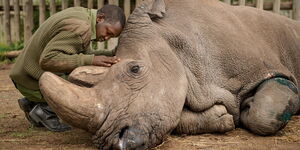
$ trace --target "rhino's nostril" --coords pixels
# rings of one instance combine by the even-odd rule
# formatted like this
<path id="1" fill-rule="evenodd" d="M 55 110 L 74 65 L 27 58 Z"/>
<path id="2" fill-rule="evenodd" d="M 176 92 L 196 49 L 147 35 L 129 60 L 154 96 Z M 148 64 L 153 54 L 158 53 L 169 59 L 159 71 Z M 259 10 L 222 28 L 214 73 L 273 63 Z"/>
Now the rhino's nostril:
<path id="1" fill-rule="evenodd" d="M 121 139 L 124 135 L 125 131 L 130 127 L 127 126 L 123 128 L 122 128 L 119 134 L 119 138 Z"/>
<path id="2" fill-rule="evenodd" d="M 122 129 L 119 135 L 120 139 L 119 137 L 118 148 L 121 150 L 144 150 L 146 148 L 144 143 L 144 139 L 142 138 L 141 131 L 130 127 L 126 127 Z"/>

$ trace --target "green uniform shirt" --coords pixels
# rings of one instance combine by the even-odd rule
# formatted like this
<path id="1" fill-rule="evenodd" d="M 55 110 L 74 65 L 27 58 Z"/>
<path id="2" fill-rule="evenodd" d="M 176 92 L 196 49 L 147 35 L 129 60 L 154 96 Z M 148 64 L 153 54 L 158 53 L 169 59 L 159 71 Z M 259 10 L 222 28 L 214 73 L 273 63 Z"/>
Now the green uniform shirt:
<path id="1" fill-rule="evenodd" d="M 96 38 L 96 10 L 79 7 L 72 7 L 74 8 L 69 8 L 57 13 L 46 20 L 33 35 L 24 48 L 22 53 L 21 53 L 11 71 L 10 76 L 15 83 L 31 90 L 39 90 L 38 80 L 45 70 L 56 73 L 69 73 L 77 67 L 85 65 L 91 65 L 95 54 L 100 55 L 113 55 L 113 52 L 101 51 L 93 51 L 90 46 L 91 40 Z"/>

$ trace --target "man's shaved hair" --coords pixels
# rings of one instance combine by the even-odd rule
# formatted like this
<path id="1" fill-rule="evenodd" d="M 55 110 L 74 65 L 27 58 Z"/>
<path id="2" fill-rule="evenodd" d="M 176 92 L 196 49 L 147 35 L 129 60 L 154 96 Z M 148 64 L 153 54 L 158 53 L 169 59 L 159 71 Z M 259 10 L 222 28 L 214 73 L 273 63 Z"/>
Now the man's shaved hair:
<path id="1" fill-rule="evenodd" d="M 125 25 L 126 19 L 125 15 L 123 11 L 120 7 L 113 5 L 105 5 L 100 9 L 98 9 L 97 14 L 99 14 L 103 13 L 105 17 L 104 20 L 109 23 L 113 25 L 118 22 L 120 22 L 121 25 L 123 29 Z"/>

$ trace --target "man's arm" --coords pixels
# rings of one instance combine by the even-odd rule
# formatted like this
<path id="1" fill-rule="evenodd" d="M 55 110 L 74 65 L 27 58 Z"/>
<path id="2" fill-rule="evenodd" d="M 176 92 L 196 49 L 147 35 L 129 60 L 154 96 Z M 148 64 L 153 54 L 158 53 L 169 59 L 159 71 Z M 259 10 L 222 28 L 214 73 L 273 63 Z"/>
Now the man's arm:
<path id="1" fill-rule="evenodd" d="M 104 49 L 97 50 L 93 50 L 91 46 L 89 50 L 84 53 L 89 54 L 93 54 L 97 56 L 102 55 L 107 56 L 111 56 L 109 57 L 115 56 L 116 48 L 115 48 L 111 50 L 102 50 Z"/>
<path id="2" fill-rule="evenodd" d="M 80 36 L 73 33 L 69 31 L 63 31 L 59 33 L 53 38 L 53 39 L 49 41 L 41 55 L 39 62 L 42 69 L 46 71 L 57 72 L 68 73 L 75 69 L 77 67 L 87 65 L 92 65 L 93 62 L 94 54 L 82 54 L 83 50 L 83 42 Z"/>

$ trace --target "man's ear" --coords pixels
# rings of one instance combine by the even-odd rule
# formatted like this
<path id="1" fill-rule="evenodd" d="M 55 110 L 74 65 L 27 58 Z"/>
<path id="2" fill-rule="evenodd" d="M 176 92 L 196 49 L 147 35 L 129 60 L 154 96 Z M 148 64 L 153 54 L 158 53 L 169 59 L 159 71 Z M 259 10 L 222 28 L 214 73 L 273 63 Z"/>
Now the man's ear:
<path id="1" fill-rule="evenodd" d="M 101 14 L 97 14 L 97 18 L 96 19 L 97 23 L 101 23 L 105 21 L 105 14 L 103 13 L 99 13 Z"/>
<path id="2" fill-rule="evenodd" d="M 163 18 L 165 13 L 166 13 L 166 8 L 165 1 L 163 0 L 153 0 L 153 2 L 152 6 L 150 6 L 148 11 L 147 12 L 151 19 L 152 20 L 158 18 Z"/>

